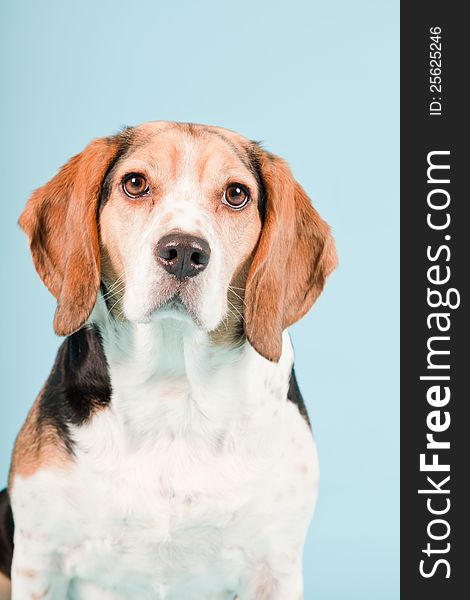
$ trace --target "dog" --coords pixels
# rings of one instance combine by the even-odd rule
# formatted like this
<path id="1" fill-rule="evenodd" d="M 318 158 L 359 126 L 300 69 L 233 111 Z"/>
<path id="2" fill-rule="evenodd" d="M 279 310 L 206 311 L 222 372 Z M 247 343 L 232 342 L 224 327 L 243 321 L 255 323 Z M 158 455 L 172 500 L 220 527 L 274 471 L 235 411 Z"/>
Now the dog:
<path id="1" fill-rule="evenodd" d="M 53 326 L 58 335 L 67 336 L 59 350 L 54 365 L 17 438 L 7 487 L 0 499 L 0 564 L 4 594 L 11 583 L 12 600 L 125 600 L 299 600 L 303 598 L 302 551 L 317 494 L 318 468 L 316 448 L 293 368 L 293 350 L 286 329 L 306 313 L 318 297 L 337 261 L 333 236 L 284 161 L 258 144 L 224 128 L 184 123 L 151 122 L 94 141 L 62 167 L 55 177 L 32 194 L 19 221 L 29 240 L 34 266 L 57 303 Z"/>

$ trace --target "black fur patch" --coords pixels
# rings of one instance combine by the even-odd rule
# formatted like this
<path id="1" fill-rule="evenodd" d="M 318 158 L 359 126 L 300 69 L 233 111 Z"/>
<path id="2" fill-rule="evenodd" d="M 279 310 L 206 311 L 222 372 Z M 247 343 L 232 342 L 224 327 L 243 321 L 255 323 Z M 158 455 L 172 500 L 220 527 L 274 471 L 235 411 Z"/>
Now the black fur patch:
<path id="1" fill-rule="evenodd" d="M 12 512 L 8 493 L 6 489 L 5 489 L 0 492 L 0 572 L 10 578 L 11 574 L 11 567 L 13 552 L 13 541 L 14 525 Z"/>
<path id="2" fill-rule="evenodd" d="M 69 452 L 73 452 L 73 442 L 69 432 L 70 425 L 80 425 L 87 421 L 94 411 L 109 404 L 111 395 L 111 386 L 107 363 L 102 346 L 101 336 L 96 328 L 86 327 L 69 336 L 60 347 L 53 367 L 45 386 L 39 403 L 38 426 L 47 425 L 52 426 L 58 433 Z"/>
<path id="3" fill-rule="evenodd" d="M 100 197 L 98 205 L 98 213 L 99 213 L 109 198 L 111 191 L 115 168 L 118 164 L 128 153 L 135 143 L 135 132 L 133 127 L 125 127 L 117 136 L 119 143 L 118 149 L 105 174 L 101 187 Z"/>
<path id="4" fill-rule="evenodd" d="M 311 426 L 307 410 L 301 393 L 298 384 L 295 373 L 294 368 L 292 368 L 287 397 L 289 401 L 293 402 L 297 406 L 300 413 L 307 423 L 311 429 Z"/>
<path id="5" fill-rule="evenodd" d="M 258 203 L 258 211 L 261 222 L 264 226 L 266 211 L 266 191 L 261 170 L 260 163 L 259 154 L 262 150 L 260 143 L 253 140 L 246 149 L 249 159 L 250 165 L 250 169 L 255 177 L 258 185 L 259 198 Z"/>

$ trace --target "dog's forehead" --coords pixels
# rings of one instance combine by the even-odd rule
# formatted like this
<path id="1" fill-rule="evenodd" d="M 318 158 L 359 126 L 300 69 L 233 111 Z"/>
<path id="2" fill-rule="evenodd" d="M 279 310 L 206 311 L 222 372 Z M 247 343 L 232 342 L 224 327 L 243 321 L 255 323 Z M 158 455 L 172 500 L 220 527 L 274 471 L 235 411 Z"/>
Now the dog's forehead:
<path id="1" fill-rule="evenodd" d="M 250 144 L 249 140 L 237 132 L 218 126 L 193 123 L 189 123 L 165 121 L 156 121 L 152 122 L 144 123 L 133 128 L 136 133 L 144 138 L 151 139 L 164 133 L 171 133 L 176 137 L 182 137 L 190 135 L 194 138 L 204 138 L 208 135 L 212 134 L 225 139 L 241 149 Z"/>
<path id="2" fill-rule="evenodd" d="M 126 153 L 126 159 L 141 160 L 153 165 L 158 164 L 161 169 L 175 177 L 183 165 L 189 166 L 199 174 L 199 178 L 203 178 L 207 171 L 211 172 L 215 169 L 245 168 L 249 171 L 253 170 L 250 157 L 250 148 L 251 142 L 242 136 L 232 131 L 219 127 L 185 123 L 167 122 L 155 122 L 138 126 L 133 130 L 132 141 Z"/>

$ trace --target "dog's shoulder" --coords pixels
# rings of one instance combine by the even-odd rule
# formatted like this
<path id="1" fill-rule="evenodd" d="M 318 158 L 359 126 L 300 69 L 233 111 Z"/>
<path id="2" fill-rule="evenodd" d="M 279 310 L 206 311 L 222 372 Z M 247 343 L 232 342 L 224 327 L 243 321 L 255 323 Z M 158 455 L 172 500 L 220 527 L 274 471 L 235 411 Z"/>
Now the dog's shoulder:
<path id="1" fill-rule="evenodd" d="M 310 427 L 311 427 L 310 420 L 308 414 L 307 408 L 304 401 L 302 394 L 297 381 L 295 370 L 293 365 L 291 372 L 288 391 L 287 396 L 288 401 L 292 402 L 298 409 L 300 413 Z"/>
<path id="2" fill-rule="evenodd" d="M 81 425 L 89 419 L 95 411 L 105 407 L 109 404 L 111 397 L 111 387 L 107 363 L 102 346 L 101 336 L 95 327 L 85 327 L 66 338 L 59 350 L 55 362 L 40 399 L 38 410 L 38 420 L 40 424 L 52 427 L 57 433 L 70 452 L 73 444 L 69 431 L 71 426 Z"/>
<path id="3" fill-rule="evenodd" d="M 73 454 L 73 438 L 71 434 L 71 427 L 82 424 L 88 420 L 95 411 L 108 405 L 111 397 L 111 389 L 107 365 L 98 331 L 93 328 L 85 328 L 66 338 L 59 349 L 51 373 L 29 412 L 15 442 L 10 475 L 10 487 L 16 475 L 28 476 L 40 469 L 48 466 L 62 468 L 70 461 Z"/>

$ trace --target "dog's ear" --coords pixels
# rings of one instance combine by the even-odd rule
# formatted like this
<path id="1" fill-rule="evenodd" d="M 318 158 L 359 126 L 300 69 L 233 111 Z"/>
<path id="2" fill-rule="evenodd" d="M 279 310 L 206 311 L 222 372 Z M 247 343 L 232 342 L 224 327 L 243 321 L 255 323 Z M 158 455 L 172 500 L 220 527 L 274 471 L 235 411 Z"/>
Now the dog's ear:
<path id="1" fill-rule="evenodd" d="M 257 148 L 255 156 L 264 189 L 265 213 L 264 223 L 254 258 L 247 277 L 245 297 L 245 333 L 252 346 L 263 356 L 272 361 L 278 361 L 282 351 L 282 331 L 297 321 L 309 310 L 322 291 L 327 277 L 333 270 L 337 263 L 334 241 L 327 223 L 322 220 L 302 188 L 295 180 L 286 162 L 280 158 Z"/>
<path id="2" fill-rule="evenodd" d="M 54 319 L 54 330 L 59 335 L 68 335 L 79 329 L 87 320 L 94 306 L 100 284 L 100 259 L 97 214 L 102 182 L 118 150 L 118 136 L 94 140 L 79 154 L 70 159 L 51 180 L 32 194 L 18 222 L 29 238 L 31 253 L 36 270 L 49 290 L 58 301 Z"/>

